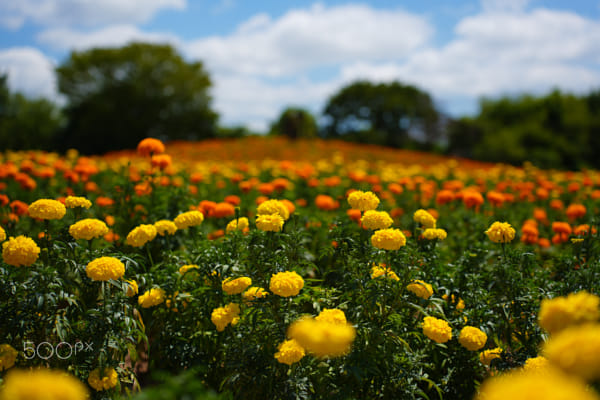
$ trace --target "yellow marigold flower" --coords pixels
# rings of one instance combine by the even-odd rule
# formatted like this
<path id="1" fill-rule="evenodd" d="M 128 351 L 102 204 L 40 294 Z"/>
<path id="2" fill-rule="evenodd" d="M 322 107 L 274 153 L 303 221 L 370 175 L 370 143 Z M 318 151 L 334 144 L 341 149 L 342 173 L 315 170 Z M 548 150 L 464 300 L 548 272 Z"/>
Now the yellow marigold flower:
<path id="1" fill-rule="evenodd" d="M 456 297 L 453 293 L 450 298 L 450 300 L 452 304 L 456 303 L 456 309 L 460 311 L 464 309 L 465 308 L 465 304 L 462 298 L 458 297 Z M 441 298 L 447 301 L 448 301 L 449 297 L 448 294 L 443 294 Z M 458 298 L 458 302 L 457 300 Z"/>
<path id="2" fill-rule="evenodd" d="M 434 341 L 438 343 L 444 343 L 448 341 L 452 338 L 452 330 L 447 321 L 433 317 L 429 316 L 425 317 L 422 325 L 423 333 L 429 338 Z"/>
<path id="3" fill-rule="evenodd" d="M 389 267 L 384 267 L 380 265 L 376 265 L 378 266 L 373 266 L 371 269 L 371 278 L 374 279 L 381 277 L 394 280 L 398 282 L 399 278 L 395 272 Z"/>
<path id="4" fill-rule="evenodd" d="M 342 310 L 338 309 L 330 309 L 324 308 L 320 313 L 315 319 L 316 321 L 325 322 L 333 324 L 347 324 L 347 322 L 345 314 Z"/>
<path id="5" fill-rule="evenodd" d="M 252 283 L 251 278 L 247 277 L 242 277 L 234 279 L 230 278 L 226 278 L 222 283 L 222 290 L 226 293 L 230 295 L 240 294 L 249 287 Z"/>
<path id="6" fill-rule="evenodd" d="M 139 293 L 139 288 L 138 284 L 136 280 L 125 280 L 126 284 L 127 282 L 127 287 L 126 294 L 128 297 L 132 297 Z"/>
<path id="7" fill-rule="evenodd" d="M 523 367 L 523 370 L 530 371 L 528 370 L 543 371 L 547 369 L 551 366 L 550 361 L 546 358 L 542 356 L 538 356 L 536 357 L 527 359 Z"/>
<path id="8" fill-rule="evenodd" d="M 2 344 L 0 347 L 0 371 L 6 370 L 12 367 L 15 363 L 18 353 L 13 347 L 8 344 Z"/>
<path id="9" fill-rule="evenodd" d="M 224 307 L 220 307 L 213 310 L 211 314 L 211 320 L 216 327 L 218 332 L 222 332 L 229 323 L 233 326 L 236 324 L 239 319 L 239 315 L 240 311 L 239 305 L 235 303 L 230 303 Z"/>
<path id="10" fill-rule="evenodd" d="M 299 362 L 305 355 L 305 351 L 303 347 L 294 339 L 289 339 L 291 340 L 286 340 L 278 345 L 278 352 L 274 356 L 276 360 L 280 363 L 291 365 L 294 363 Z"/>
<path id="11" fill-rule="evenodd" d="M 427 211 L 423 209 L 420 209 L 415 212 L 413 216 L 413 220 L 418 223 L 422 226 L 427 229 L 432 229 L 436 227 L 436 219 Z"/>
<path id="12" fill-rule="evenodd" d="M 267 231 L 278 232 L 282 229 L 284 223 L 284 219 L 278 214 L 273 214 L 269 215 L 258 215 L 256 220 L 256 224 L 257 228 L 263 231 Z"/>
<path id="13" fill-rule="evenodd" d="M 554 365 L 559 367 L 567 373 L 578 376 L 586 380 L 591 381 L 600 379 L 600 324 L 584 324 L 586 325 L 575 326 L 567 328 L 552 336 L 544 346 L 543 352 L 550 362 Z"/>
<path id="14" fill-rule="evenodd" d="M 364 228 L 375 230 L 389 228 L 393 224 L 393 220 L 387 212 L 385 211 L 368 210 L 364 214 L 361 219 L 361 223 Z"/>
<path id="15" fill-rule="evenodd" d="M 480 354 L 480 362 L 486 366 L 490 366 L 492 360 L 500 358 L 503 351 L 500 347 L 496 348 L 482 351 Z"/>
<path id="16" fill-rule="evenodd" d="M 401 247 L 406 245 L 406 238 L 402 232 L 398 229 L 389 228 L 387 229 L 382 229 L 377 231 L 372 235 L 371 240 L 372 245 L 377 248 L 387 250 L 397 250 Z"/>
<path id="17" fill-rule="evenodd" d="M 15 238 L 11 237 L 2 244 L 3 252 L 2 250 L 2 255 L 4 262 L 10 265 L 18 267 L 21 266 L 30 266 L 36 261 L 40 253 L 40 249 L 35 242 L 31 238 L 21 235 Z"/>
<path id="18" fill-rule="evenodd" d="M 135 247 L 140 247 L 144 245 L 148 242 L 153 240 L 157 234 L 157 229 L 152 225 L 147 224 L 143 224 L 134 228 L 128 235 L 126 239 L 126 244 Z"/>
<path id="19" fill-rule="evenodd" d="M 176 224 L 172 221 L 168 220 L 160 220 L 156 222 L 155 221 L 154 226 L 158 235 L 162 236 L 169 235 L 173 235 L 177 230 L 178 229 Z"/>
<path id="20" fill-rule="evenodd" d="M 111 368 L 96 368 L 89 373 L 88 382 L 91 387 L 97 391 L 109 390 L 117 386 L 119 380 L 118 375 L 115 369 Z"/>
<path id="21" fill-rule="evenodd" d="M 88 209 L 92 206 L 92 202 L 84 197 L 70 196 L 68 196 L 65 200 L 65 206 L 68 208 L 75 208 L 79 207 Z"/>
<path id="22" fill-rule="evenodd" d="M 173 220 L 178 229 L 183 229 L 194 226 L 198 226 L 202 223 L 204 219 L 204 215 L 199 211 L 189 211 L 180 214 Z"/>
<path id="23" fill-rule="evenodd" d="M 297 341 L 301 347 L 310 353 L 319 358 L 343 356 L 349 352 L 353 341 L 356 335 L 355 329 L 350 323 L 342 324 L 319 321 L 313 318 L 301 318 L 290 325 L 288 332 L 288 337 Z"/>
<path id="24" fill-rule="evenodd" d="M 428 299 L 433 293 L 432 285 L 425 282 L 421 280 L 415 280 L 405 288 L 410 291 L 419 297 L 424 299 Z"/>
<path id="25" fill-rule="evenodd" d="M 519 370 L 503 374 L 499 376 L 487 380 L 483 383 L 479 392 L 473 400 L 534 400 L 538 399 L 549 400 L 569 400 L 573 399 L 582 400 L 600 400 L 599 396 L 585 386 L 585 384 L 578 379 L 571 377 L 553 368 L 543 373 L 535 371 L 527 371 Z"/>
<path id="26" fill-rule="evenodd" d="M 496 221 L 491 225 L 489 229 L 485 231 L 490 240 L 496 243 L 508 243 L 514 239 L 515 235 L 515 231 L 509 223 Z"/>
<path id="27" fill-rule="evenodd" d="M 4 229 L 0 226 L 0 242 L 4 242 L 2 241 L 6 240 L 6 233 Z"/>
<path id="28" fill-rule="evenodd" d="M 66 213 L 66 206 L 57 200 L 45 199 L 36 200 L 36 201 L 29 205 L 28 212 L 29 215 L 34 218 L 44 219 L 48 220 L 53 219 L 59 219 L 63 218 Z"/>
<path id="29" fill-rule="evenodd" d="M 423 237 L 428 240 L 436 240 L 434 239 L 442 240 L 446 239 L 447 235 L 446 231 L 444 229 L 426 228 L 423 233 Z"/>
<path id="30" fill-rule="evenodd" d="M 195 269 L 199 269 L 199 266 L 194 264 L 190 264 L 192 265 L 184 265 L 179 268 L 178 272 L 182 275 L 186 274 L 189 271 Z"/>
<path id="31" fill-rule="evenodd" d="M 284 272 L 280 272 L 272 275 L 269 288 L 271 292 L 279 296 L 284 297 L 288 297 L 297 295 L 304 286 L 304 281 L 302 277 L 294 271 L 286 271 Z"/>
<path id="32" fill-rule="evenodd" d="M 109 229 L 105 223 L 106 222 L 96 219 L 92 219 L 88 218 L 76 222 L 69 227 L 69 232 L 72 237 L 76 239 L 80 239 L 91 240 L 91 239 L 101 237 L 108 233 Z"/>
<path id="33" fill-rule="evenodd" d="M 281 216 L 284 221 L 288 219 L 290 215 L 289 210 L 284 203 L 278 200 L 272 199 L 273 200 L 268 200 L 261 203 L 257 208 L 257 215 L 268 215 L 277 214 Z"/>
<path id="34" fill-rule="evenodd" d="M 569 326 L 598 321 L 600 318 L 600 298 L 585 291 L 572 293 L 565 297 L 557 297 L 553 299 L 545 299 L 541 302 L 538 320 L 540 326 L 552 335 Z"/>
<path id="35" fill-rule="evenodd" d="M 84 400 L 88 399 L 88 390 L 80 380 L 69 374 L 63 371 L 40 368 L 32 370 L 14 370 L 8 373 L 0 390 L 0 400 L 36 400 L 40 399 L 47 400 Z"/>
<path id="36" fill-rule="evenodd" d="M 379 198 L 373 193 L 369 191 L 365 192 L 357 190 L 350 193 L 347 200 L 351 207 L 351 208 L 360 210 L 361 211 L 375 210 L 378 206 L 380 202 Z"/>
<path id="37" fill-rule="evenodd" d="M 125 270 L 125 266 L 119 259 L 112 257 L 100 257 L 87 264 L 86 271 L 87 276 L 93 280 L 98 281 L 107 281 L 111 279 L 115 280 L 121 278 L 124 274 Z"/>
<path id="38" fill-rule="evenodd" d="M 242 293 L 242 297 L 245 302 L 249 303 L 256 299 L 267 297 L 269 293 L 265 290 L 262 288 L 253 286 L 253 287 L 248 288 L 245 292 Z"/>
<path id="39" fill-rule="evenodd" d="M 246 230 L 249 226 L 249 222 L 247 218 L 245 217 L 240 217 L 242 218 L 235 219 L 229 222 L 226 228 L 226 232 L 228 233 L 237 230 L 242 231 Z"/>
<path id="40" fill-rule="evenodd" d="M 138 303 L 141 307 L 146 308 L 152 307 L 160 304 L 164 302 L 165 298 L 165 291 L 160 288 L 153 288 L 138 297 Z"/>
<path id="41" fill-rule="evenodd" d="M 460 332 L 458 340 L 461 345 L 467 349 L 471 351 L 476 351 L 484 347 L 487 341 L 487 335 L 482 331 L 478 328 L 471 326 L 465 326 Z"/>

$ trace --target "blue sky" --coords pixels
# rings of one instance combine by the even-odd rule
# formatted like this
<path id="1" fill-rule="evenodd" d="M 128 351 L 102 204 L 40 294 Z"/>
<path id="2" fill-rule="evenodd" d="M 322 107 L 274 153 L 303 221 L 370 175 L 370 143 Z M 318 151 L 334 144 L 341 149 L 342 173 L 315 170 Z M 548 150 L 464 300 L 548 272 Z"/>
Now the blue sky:
<path id="1" fill-rule="evenodd" d="M 442 110 L 454 116 L 477 112 L 478 98 L 525 93 L 544 94 L 555 88 L 579 94 L 600 88 L 600 0 L 415 0 L 402 2 L 387 0 L 355 1 L 330 0 L 326 1 L 153 0 L 0 0 L 0 72 L 8 73 L 10 87 L 31 96 L 42 96 L 59 101 L 53 69 L 68 57 L 70 51 L 102 46 L 118 47 L 134 40 L 172 43 L 186 59 L 202 61 L 213 79 L 212 97 L 223 125 L 246 125 L 255 130 L 265 130 L 286 106 L 301 106 L 318 114 L 329 97 L 345 85 L 359 79 L 385 82 L 396 80 L 416 85 L 429 92 Z"/>

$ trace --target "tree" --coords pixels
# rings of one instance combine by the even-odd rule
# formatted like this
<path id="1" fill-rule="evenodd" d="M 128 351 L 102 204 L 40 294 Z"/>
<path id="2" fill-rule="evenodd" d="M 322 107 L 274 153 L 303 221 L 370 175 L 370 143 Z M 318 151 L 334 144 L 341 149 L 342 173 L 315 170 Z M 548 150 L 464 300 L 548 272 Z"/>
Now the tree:
<path id="1" fill-rule="evenodd" d="M 55 150 L 58 132 L 63 120 L 61 113 L 53 103 L 45 99 L 30 99 L 19 93 L 11 93 L 7 84 L 7 75 L 0 76 L 0 149 L 25 150 L 33 149 L 46 150 Z"/>
<path id="2" fill-rule="evenodd" d="M 164 140 L 196 140 L 215 136 L 217 115 L 211 108 L 211 99 L 207 91 L 212 83 L 200 62 L 187 63 L 170 45 L 133 43 L 121 48 L 99 48 L 81 52 L 74 52 L 57 70 L 59 91 L 68 97 L 66 112 L 69 121 L 64 133 L 64 147 L 74 147 L 85 153 L 99 153 L 122 148 L 134 148 L 139 141 L 146 137 L 154 137 Z"/>
<path id="3" fill-rule="evenodd" d="M 315 119 L 309 111 L 299 108 L 293 108 L 291 107 L 284 110 L 277 121 L 271 125 L 270 135 L 284 135 L 293 140 L 300 138 L 313 138 L 317 136 L 317 125 Z"/>
<path id="4" fill-rule="evenodd" d="M 441 136 L 440 122 L 441 118 L 429 94 L 411 85 L 404 85 L 398 82 L 375 84 L 364 81 L 358 81 L 346 87 L 329 99 L 323 113 L 327 123 L 324 130 L 325 137 L 341 137 L 348 135 L 361 137 L 393 147 L 402 147 L 415 142 L 423 142 L 431 144 Z"/>

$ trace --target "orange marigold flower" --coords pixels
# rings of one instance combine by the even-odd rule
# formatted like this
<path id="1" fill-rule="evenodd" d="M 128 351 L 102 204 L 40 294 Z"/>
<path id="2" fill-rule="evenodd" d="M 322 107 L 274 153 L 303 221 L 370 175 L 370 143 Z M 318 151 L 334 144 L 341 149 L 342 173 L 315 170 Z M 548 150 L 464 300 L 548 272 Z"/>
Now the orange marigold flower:
<path id="1" fill-rule="evenodd" d="M 328 211 L 337 209 L 339 207 L 339 203 L 330 196 L 328 195 L 319 194 L 315 199 L 315 204 L 319 209 Z"/>
<path id="2" fill-rule="evenodd" d="M 137 151 L 139 155 L 145 156 L 149 156 L 162 153 L 166 150 L 164 144 L 160 140 L 152 138 L 146 138 L 139 142 L 137 147 Z"/>
<path id="3" fill-rule="evenodd" d="M 554 199 L 550 201 L 550 207 L 555 210 L 562 210 L 564 207 L 563 203 L 561 200 L 557 199 Z"/>
<path id="4" fill-rule="evenodd" d="M 217 203 L 213 210 L 212 211 L 209 215 L 210 217 L 219 218 L 229 217 L 235 215 L 235 207 L 231 203 L 225 202 L 220 202 L 222 203 Z"/>
<path id="5" fill-rule="evenodd" d="M 567 207 L 566 212 L 566 214 L 568 218 L 572 220 L 580 218 L 584 216 L 585 216 L 586 212 L 587 211 L 585 206 L 581 204 L 571 204 Z"/>
<path id="6" fill-rule="evenodd" d="M 475 208 L 483 204 L 484 202 L 483 196 L 478 192 L 474 190 L 468 190 L 463 193 L 463 200 L 462 198 L 464 205 L 468 208 Z"/>
<path id="7" fill-rule="evenodd" d="M 454 200 L 454 194 L 452 191 L 444 189 L 444 190 L 439 191 L 436 196 L 436 202 L 439 206 L 440 205 L 446 204 Z"/>
<path id="8" fill-rule="evenodd" d="M 556 233 L 561 234 L 569 235 L 572 233 L 572 229 L 569 223 L 557 221 L 552 223 L 552 231 Z"/>
<path id="9" fill-rule="evenodd" d="M 166 154 L 153 154 L 151 160 L 151 164 L 155 167 L 157 167 L 163 170 L 172 164 L 172 159 L 170 155 Z"/>
<path id="10" fill-rule="evenodd" d="M 236 206 L 240 205 L 241 201 L 240 197 L 236 195 L 229 195 L 225 197 L 224 201 L 233 205 Z"/>

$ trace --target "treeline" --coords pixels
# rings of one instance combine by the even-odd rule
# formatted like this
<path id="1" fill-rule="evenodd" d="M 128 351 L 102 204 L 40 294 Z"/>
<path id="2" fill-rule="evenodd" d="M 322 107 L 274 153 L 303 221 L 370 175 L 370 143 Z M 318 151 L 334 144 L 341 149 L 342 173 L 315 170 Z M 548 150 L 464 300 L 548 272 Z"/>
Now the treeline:
<path id="1" fill-rule="evenodd" d="M 187 62 L 171 46 L 141 43 L 133 43 L 121 48 L 97 49 L 72 53 L 56 70 L 59 91 L 66 101 L 62 108 L 45 99 L 29 99 L 8 89 L 6 76 L 0 76 L 0 148 L 17 150 L 34 149 L 63 152 L 70 148 L 76 148 L 84 154 L 98 154 L 125 148 L 133 148 L 144 137 L 154 137 L 164 140 L 198 140 L 217 137 L 237 137 L 254 134 L 244 127 L 221 127 L 209 93 L 212 83 L 201 62 Z M 271 126 L 269 134 L 287 136 L 293 139 L 314 137 L 331 138 L 396 147 L 433 151 L 477 159 L 521 165 L 525 160 L 544 168 L 576 169 L 600 166 L 600 90 L 580 97 L 555 91 L 543 97 L 522 96 L 480 100 L 480 112 L 476 116 L 453 119 L 439 109 L 430 95 L 417 87 L 396 82 L 378 84 L 360 80 L 343 88 L 329 98 L 320 115 L 314 115 L 304 108 L 286 108 Z"/>

